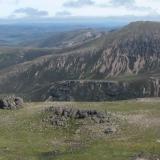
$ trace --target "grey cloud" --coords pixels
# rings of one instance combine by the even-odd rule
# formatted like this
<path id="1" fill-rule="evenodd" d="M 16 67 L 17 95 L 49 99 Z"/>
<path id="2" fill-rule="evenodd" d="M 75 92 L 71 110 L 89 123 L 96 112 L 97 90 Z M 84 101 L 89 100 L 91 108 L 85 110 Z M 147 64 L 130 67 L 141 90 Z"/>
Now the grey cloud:
<path id="1" fill-rule="evenodd" d="M 61 12 L 57 12 L 56 15 L 56 16 L 63 17 L 67 16 L 71 16 L 71 13 L 67 11 L 59 11 Z"/>
<path id="2" fill-rule="evenodd" d="M 135 4 L 135 0 L 111 0 L 110 3 L 115 6 L 130 6 Z"/>
<path id="3" fill-rule="evenodd" d="M 39 10 L 33 8 L 27 7 L 29 8 L 21 8 L 14 11 L 14 14 L 24 14 L 29 17 L 44 17 L 48 16 L 48 12 L 47 11 Z"/>
<path id="4" fill-rule="evenodd" d="M 116 7 L 123 6 L 127 8 L 133 8 L 134 7 L 135 9 L 136 4 L 135 0 L 110 0 L 107 4 L 105 3 L 97 5 L 102 8 L 111 7 Z"/>
<path id="5" fill-rule="evenodd" d="M 129 9 L 137 11 L 152 11 L 152 8 L 148 7 L 143 7 L 137 6 L 135 0 L 109 0 L 111 1 L 107 4 L 101 4 L 98 6 L 103 8 L 108 7 L 116 7 L 123 6 L 127 8 L 128 9 Z"/>
<path id="6" fill-rule="evenodd" d="M 77 8 L 85 6 L 93 5 L 96 3 L 94 1 L 90 0 L 79 0 L 73 1 L 71 0 L 71 1 L 64 3 L 63 7 L 64 5 L 66 7 Z"/>

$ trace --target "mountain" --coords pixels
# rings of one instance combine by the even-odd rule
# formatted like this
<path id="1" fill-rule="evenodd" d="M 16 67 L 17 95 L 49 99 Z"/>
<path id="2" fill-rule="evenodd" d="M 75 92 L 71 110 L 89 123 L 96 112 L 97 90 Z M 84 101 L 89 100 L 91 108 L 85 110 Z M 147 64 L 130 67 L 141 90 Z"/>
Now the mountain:
<path id="1" fill-rule="evenodd" d="M 85 96 L 86 91 L 90 92 L 91 91 L 98 93 L 90 97 L 86 100 L 101 100 L 101 98 L 94 98 L 98 95 L 103 97 L 102 100 L 111 99 L 121 99 L 134 98 L 148 96 L 160 96 L 159 78 L 160 76 L 159 72 L 160 60 L 160 23 L 156 22 L 134 22 L 123 28 L 110 32 L 97 32 L 90 30 L 81 31 L 77 32 L 62 34 L 56 44 L 61 47 L 57 48 L 52 51 L 55 40 L 54 38 L 50 37 L 42 41 L 39 46 L 44 48 L 40 57 L 37 50 L 37 56 L 36 56 L 27 60 L 5 67 L 0 70 L 0 91 L 4 93 L 13 93 L 22 94 L 27 97 L 33 98 L 35 100 L 46 99 L 51 96 L 54 99 L 71 100 L 69 99 L 81 100 L 79 99 L 74 97 L 81 91 L 81 99 Z M 45 47 L 51 51 L 46 55 Z M 101 86 L 102 89 L 96 90 L 97 86 Z M 62 98 L 66 93 L 68 98 Z M 91 38 L 86 40 L 86 36 Z M 72 92 L 74 87 L 76 91 Z M 63 47 L 60 45 L 64 44 Z M 118 92 L 118 97 L 116 92 Z"/>

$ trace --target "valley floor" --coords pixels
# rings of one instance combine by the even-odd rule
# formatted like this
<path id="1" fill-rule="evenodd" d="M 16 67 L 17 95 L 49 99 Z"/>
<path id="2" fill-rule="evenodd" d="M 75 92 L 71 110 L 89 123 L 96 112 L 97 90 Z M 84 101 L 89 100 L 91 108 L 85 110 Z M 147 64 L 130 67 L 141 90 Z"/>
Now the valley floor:
<path id="1" fill-rule="evenodd" d="M 146 156 L 151 155 L 155 155 L 159 156 L 160 150 L 160 99 L 137 99 L 137 100 L 110 102 L 55 102 L 33 103 L 26 103 L 23 109 L 12 111 L 0 110 L 0 160 L 70 160 L 133 160 L 135 155 L 143 153 Z M 82 108 L 92 108 L 103 111 L 108 111 L 116 115 L 120 118 L 119 130 L 116 134 L 93 138 L 89 137 L 87 131 L 80 134 L 75 134 L 75 128 L 71 127 L 64 129 L 60 128 L 56 129 L 42 121 L 42 111 L 44 108 L 51 106 L 68 106 Z"/>

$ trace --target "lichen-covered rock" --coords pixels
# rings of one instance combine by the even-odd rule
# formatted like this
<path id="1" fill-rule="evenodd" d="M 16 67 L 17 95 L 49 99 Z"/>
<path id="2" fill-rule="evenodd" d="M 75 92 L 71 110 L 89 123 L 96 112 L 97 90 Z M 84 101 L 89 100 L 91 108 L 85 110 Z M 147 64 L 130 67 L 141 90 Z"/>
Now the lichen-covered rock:
<path id="1" fill-rule="evenodd" d="M 4 96 L 6 97 L 1 97 L 0 100 L 0 109 L 17 109 L 22 108 L 24 103 L 22 98 L 13 96 Z"/>

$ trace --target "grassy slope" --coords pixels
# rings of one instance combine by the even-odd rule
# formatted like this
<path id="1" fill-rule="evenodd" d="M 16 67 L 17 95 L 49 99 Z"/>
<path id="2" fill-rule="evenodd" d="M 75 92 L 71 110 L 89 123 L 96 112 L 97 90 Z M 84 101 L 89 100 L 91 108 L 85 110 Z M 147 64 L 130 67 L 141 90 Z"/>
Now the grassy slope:
<path id="1" fill-rule="evenodd" d="M 69 103 L 62 102 L 56 103 L 34 103 L 26 104 L 26 108 L 16 111 L 6 111 L 0 110 L 0 160 L 46 160 L 53 160 L 51 159 L 60 160 L 123 160 L 127 160 L 131 158 L 134 154 L 141 152 L 156 153 L 160 153 L 160 143 L 156 142 L 160 139 L 160 123 L 153 121 L 156 117 L 159 121 L 160 111 L 160 101 L 142 102 L 133 100 L 133 101 L 110 102 L 90 103 Z M 133 123 L 129 125 L 127 121 L 123 121 L 121 125 L 121 131 L 115 136 L 104 137 L 100 139 L 90 140 L 87 139 L 87 134 L 85 133 L 79 136 L 78 141 L 82 143 L 83 145 L 78 146 L 76 150 L 75 147 L 72 143 L 76 137 L 73 133 L 74 128 L 72 127 L 68 129 L 54 129 L 50 126 L 45 124 L 46 123 L 41 122 L 41 111 L 45 106 L 49 106 L 51 105 L 63 105 L 80 107 L 85 108 L 95 108 L 101 110 L 106 110 L 110 111 L 115 112 L 122 117 L 124 117 L 131 121 L 132 119 L 132 115 L 145 115 L 144 123 L 140 123 L 143 121 L 137 119 L 133 121 Z M 53 151 L 57 151 L 55 156 L 53 156 Z M 153 122 L 149 125 L 147 125 L 147 122 Z"/>

